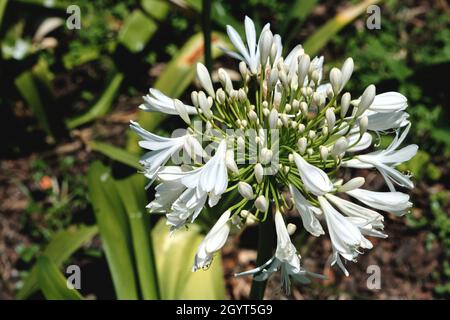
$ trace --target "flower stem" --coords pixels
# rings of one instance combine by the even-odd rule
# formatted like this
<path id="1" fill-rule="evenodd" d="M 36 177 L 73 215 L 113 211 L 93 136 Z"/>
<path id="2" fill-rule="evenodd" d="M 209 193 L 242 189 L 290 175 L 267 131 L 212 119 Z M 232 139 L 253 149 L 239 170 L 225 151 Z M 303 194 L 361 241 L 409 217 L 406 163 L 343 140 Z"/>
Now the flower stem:
<path id="1" fill-rule="evenodd" d="M 267 218 L 264 222 L 259 222 L 258 237 L 258 245 L 257 266 L 261 265 L 268 261 L 272 256 L 273 247 L 274 239 L 274 230 L 273 215 L 268 213 Z M 250 295 L 250 299 L 255 300 L 262 300 L 264 296 L 267 280 L 263 281 L 257 281 L 253 280 Z"/>
<path id="2" fill-rule="evenodd" d="M 211 51 L 211 0 L 202 0 L 202 24 L 204 40 L 204 55 L 205 65 L 209 72 L 211 73 L 212 66 Z"/>

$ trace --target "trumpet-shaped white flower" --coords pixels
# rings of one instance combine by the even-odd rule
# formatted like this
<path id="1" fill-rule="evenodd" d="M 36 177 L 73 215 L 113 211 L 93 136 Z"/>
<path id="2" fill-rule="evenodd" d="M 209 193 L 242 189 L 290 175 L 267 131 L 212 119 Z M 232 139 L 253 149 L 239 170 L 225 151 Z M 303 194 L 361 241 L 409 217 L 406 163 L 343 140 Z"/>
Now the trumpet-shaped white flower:
<path id="1" fill-rule="evenodd" d="M 354 261 L 360 253 L 359 248 L 370 249 L 372 248 L 372 243 L 363 236 L 358 226 L 352 223 L 352 220 L 345 217 L 335 209 L 331 205 L 322 195 L 318 199 L 325 217 L 332 244 L 333 251 L 332 260 L 332 265 L 337 263 L 347 277 L 349 274 L 339 257 L 341 256 L 348 261 Z"/>
<path id="2" fill-rule="evenodd" d="M 325 233 L 319 221 L 316 216 L 322 213 L 320 209 L 310 204 L 298 190 L 290 184 L 289 188 L 295 206 L 301 217 L 304 228 L 310 233 L 317 237 Z"/>
<path id="3" fill-rule="evenodd" d="M 145 102 L 138 107 L 144 111 L 155 112 L 159 112 L 172 115 L 180 115 L 179 111 L 175 105 L 175 99 L 170 98 L 165 95 L 160 91 L 156 89 L 151 88 L 148 95 L 144 96 L 143 98 Z M 197 114 L 197 109 L 193 106 L 182 104 L 187 114 Z"/>
<path id="4" fill-rule="evenodd" d="M 230 231 L 230 227 L 228 221 L 230 217 L 230 211 L 225 211 L 213 227 L 208 233 L 203 240 L 199 246 L 197 252 L 192 269 L 194 272 L 201 268 L 208 268 L 212 262 L 215 253 L 221 249 L 225 243 L 228 237 Z"/>
<path id="5" fill-rule="evenodd" d="M 256 74 L 258 71 L 258 69 L 260 58 L 259 42 L 261 41 L 261 37 L 265 31 L 270 30 L 270 23 L 266 24 L 261 32 L 257 45 L 256 40 L 256 32 L 255 27 L 253 22 L 250 18 L 246 16 L 245 19 L 245 27 L 247 47 L 244 43 L 236 30 L 231 26 L 227 25 L 227 33 L 232 43 L 239 53 L 234 52 L 226 49 L 222 49 L 229 55 L 239 60 L 246 62 L 250 69 L 251 73 Z"/>
<path id="6" fill-rule="evenodd" d="M 149 132 L 143 129 L 137 122 L 131 121 L 130 124 L 130 128 L 137 133 L 140 137 L 144 139 L 139 142 L 139 145 L 143 148 L 151 151 L 146 153 L 140 160 L 140 162 L 144 167 L 144 172 L 147 177 L 153 181 L 161 167 L 165 165 L 172 155 L 184 148 L 190 156 L 195 156 L 195 152 L 200 152 L 202 149 L 197 140 L 188 134 L 180 137 L 170 138 L 162 137 Z"/>
<path id="7" fill-rule="evenodd" d="M 310 164 L 305 160 L 298 154 L 294 152 L 294 160 L 297 167 L 299 171 L 300 176 L 304 184 L 306 189 L 312 193 L 317 196 L 323 195 L 329 192 L 333 189 L 333 185 L 330 180 L 327 174 L 322 170 Z"/>
<path id="8" fill-rule="evenodd" d="M 282 287 L 288 295 L 290 291 L 290 277 L 301 283 L 309 283 L 310 281 L 307 275 L 323 279 L 322 275 L 311 273 L 303 269 L 300 264 L 300 256 L 292 243 L 282 215 L 279 211 L 275 215 L 275 223 L 277 238 L 277 247 L 274 256 L 262 265 L 254 269 L 237 274 L 236 275 L 237 277 L 241 276 L 254 275 L 254 279 L 257 281 L 263 281 L 269 278 L 271 274 L 281 269 Z"/>
<path id="9" fill-rule="evenodd" d="M 362 189 L 356 189 L 345 192 L 365 204 L 371 207 L 376 209 L 394 213 L 399 216 L 406 214 L 413 204 L 409 200 L 409 195 L 399 192 L 376 192 L 368 190 Z"/>
<path id="10" fill-rule="evenodd" d="M 403 162 L 410 160 L 417 152 L 418 146 L 414 144 L 405 147 L 399 150 L 396 150 L 404 140 L 410 128 L 410 124 L 407 127 L 399 137 L 399 131 L 394 139 L 387 149 L 373 152 L 368 154 L 356 156 L 352 159 L 343 163 L 344 166 L 354 168 L 371 168 L 375 167 L 382 175 L 391 191 L 395 191 L 394 183 L 407 188 L 413 188 L 413 184 L 409 177 L 397 171 L 394 167 Z"/>
<path id="11" fill-rule="evenodd" d="M 387 92 L 380 94 L 376 95 L 372 103 L 369 108 L 369 110 L 380 113 L 388 113 L 400 111 L 407 109 L 407 101 L 406 97 L 401 94 L 397 92 Z"/>
<path id="12" fill-rule="evenodd" d="M 196 189 L 199 196 L 206 192 L 209 196 L 209 205 L 212 206 L 216 205 L 222 194 L 226 190 L 228 183 L 228 176 L 226 164 L 226 141 L 222 140 L 219 145 L 214 156 L 203 166 L 188 172 L 174 173 L 170 175 L 166 175 L 166 179 L 174 181 L 178 181 L 184 185 L 189 189 Z"/>

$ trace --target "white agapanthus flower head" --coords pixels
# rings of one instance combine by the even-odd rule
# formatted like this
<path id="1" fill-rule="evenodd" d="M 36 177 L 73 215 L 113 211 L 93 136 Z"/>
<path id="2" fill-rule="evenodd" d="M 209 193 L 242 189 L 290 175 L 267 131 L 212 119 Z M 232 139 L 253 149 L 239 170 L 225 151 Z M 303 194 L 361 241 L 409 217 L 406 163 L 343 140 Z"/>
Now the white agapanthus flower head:
<path id="1" fill-rule="evenodd" d="M 299 44 L 284 57 L 281 36 L 272 33 L 269 24 L 265 25 L 258 37 L 253 20 L 245 17 L 245 39 L 231 26 L 227 26 L 227 32 L 236 51 L 224 49 L 231 57 L 241 60 L 238 67 L 243 81 L 233 83 L 225 69 L 218 69 L 219 81 L 214 84 L 206 67 L 200 63 L 195 67 L 201 89 L 191 93 L 191 101 L 187 103 L 168 97 L 156 89 L 151 89 L 140 108 L 149 112 L 159 112 L 180 117 L 188 127 L 169 137 L 162 137 L 146 131 L 133 121 L 130 126 L 141 138 L 139 145 L 148 151 L 141 159 L 144 175 L 150 179 L 149 185 L 155 184 L 155 198 L 147 207 L 150 212 L 164 213 L 172 232 L 195 221 L 206 207 L 220 207 L 223 213 L 201 243 L 194 260 L 193 270 L 207 268 L 234 228 L 257 224 L 274 223 L 277 237 L 277 246 L 271 249 L 273 257 L 253 270 L 241 272 L 238 276 L 253 275 L 255 280 L 266 280 L 274 272 L 281 271 L 283 288 L 289 292 L 291 279 L 307 283 L 307 276 L 320 277 L 300 267 L 300 256 L 289 236 L 296 230 L 293 224 L 286 225 L 283 216 L 293 211 L 299 212 L 293 216 L 300 218 L 304 229 L 315 237 L 329 235 L 332 247 L 329 261 L 339 266 L 347 276 L 346 261 L 355 261 L 360 254 L 373 247 L 368 237 L 387 238 L 383 231 L 384 216 L 376 210 L 400 216 L 408 212 L 412 205 L 408 194 L 398 191 L 398 187 L 409 189 L 414 188 L 410 175 L 398 171 L 397 166 L 413 157 L 417 151 L 417 145 L 402 146 L 411 125 L 407 111 L 407 99 L 398 92 L 377 93 L 374 85 L 369 86 L 355 99 L 344 89 L 353 72 L 354 63 L 351 58 L 346 59 L 340 68 L 334 66 L 328 74 L 324 74 L 323 57 L 310 57 Z M 356 175 L 345 181 L 341 179 L 343 171 L 359 169 L 372 169 L 380 173 L 390 191 L 372 191 L 364 189 L 365 179 Z M 384 150 L 377 146 L 380 135 L 393 135 L 392 143 Z"/>

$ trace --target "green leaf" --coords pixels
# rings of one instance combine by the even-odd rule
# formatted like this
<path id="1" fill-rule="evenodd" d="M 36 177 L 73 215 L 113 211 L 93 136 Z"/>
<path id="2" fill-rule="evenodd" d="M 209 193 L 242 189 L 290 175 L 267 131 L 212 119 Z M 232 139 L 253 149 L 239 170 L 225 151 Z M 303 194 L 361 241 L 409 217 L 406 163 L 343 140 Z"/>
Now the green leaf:
<path id="1" fill-rule="evenodd" d="M 144 11 L 153 17 L 158 20 L 162 20 L 165 18 L 169 11 L 170 7 L 167 1 L 157 0 L 141 0 L 141 5 Z"/>
<path id="2" fill-rule="evenodd" d="M 33 75 L 31 71 L 25 71 L 15 79 L 15 84 L 18 90 L 28 105 L 31 109 L 34 115 L 37 119 L 39 123 L 49 136 L 53 138 L 53 133 L 51 129 L 49 120 L 45 109 L 43 103 L 39 90 Z"/>
<path id="3" fill-rule="evenodd" d="M 124 205 L 128 216 L 130 227 L 133 247 L 137 270 L 142 296 L 145 299 L 159 299 L 158 285 L 158 281 L 154 259 L 152 243 L 150 235 L 150 217 L 145 208 L 147 200 L 145 192 L 145 179 L 143 175 L 139 174 L 135 174 L 124 179 L 116 180 L 117 190 Z"/>
<path id="4" fill-rule="evenodd" d="M 157 29 L 157 26 L 155 22 L 144 14 L 139 10 L 135 10 L 125 19 L 124 24 L 119 33 L 118 38 L 119 42 L 127 48 L 130 52 L 135 53 L 142 51 L 149 40 Z"/>
<path id="5" fill-rule="evenodd" d="M 96 104 L 91 107 L 87 112 L 81 115 L 66 121 L 66 124 L 69 129 L 73 129 L 86 123 L 94 120 L 106 114 L 110 109 L 114 99 L 118 93 L 119 89 L 124 77 L 122 73 L 117 72 L 112 78 L 107 87 Z"/>
<path id="6" fill-rule="evenodd" d="M 197 63 L 203 60 L 203 37 L 200 32 L 189 39 L 177 54 L 166 67 L 157 80 L 154 87 L 170 97 L 175 98 L 179 97 L 186 89 L 195 77 L 195 67 Z M 160 113 L 139 111 L 138 121 L 142 127 L 149 131 L 154 130 L 166 116 Z M 214 58 L 219 56 L 221 52 L 217 47 L 218 45 L 222 46 L 226 46 L 226 42 L 222 34 L 212 33 L 212 55 Z M 129 133 L 129 137 L 127 145 L 127 150 L 138 153 L 140 151 L 137 143 L 138 139 L 137 135 L 133 133 Z"/>
<path id="7" fill-rule="evenodd" d="M 57 265 L 53 262 L 46 256 L 41 256 L 38 260 L 36 265 L 37 271 L 38 284 L 44 295 L 46 299 L 51 300 L 82 300 L 83 298 L 79 292 L 75 289 L 70 289 L 67 287 L 67 283 L 66 279 L 63 275 L 58 269 Z"/>
<path id="8" fill-rule="evenodd" d="M 3 18 L 6 8 L 8 1 L 9 0 L 0 0 L 0 27 L 1 27 L 3 19 Z"/>
<path id="9" fill-rule="evenodd" d="M 90 166 L 88 173 L 88 182 L 89 194 L 94 210 L 108 264 L 111 274 L 116 293 L 118 299 L 137 299 L 138 297 L 132 254 L 133 251 L 127 213 L 121 200 L 113 179 L 109 168 L 105 167 L 101 162 L 97 161 Z"/>
<path id="10" fill-rule="evenodd" d="M 91 149 L 95 151 L 99 152 L 112 159 L 136 169 L 141 170 L 142 168 L 139 163 L 139 156 L 130 152 L 125 150 L 126 149 L 119 148 L 110 144 L 97 141 L 90 141 L 88 144 Z"/>
<path id="11" fill-rule="evenodd" d="M 189 227 L 189 230 L 178 230 L 173 235 L 169 235 L 169 231 L 164 219 L 161 219 L 154 228 L 152 234 L 157 265 L 161 295 L 161 299 L 225 299 L 225 288 L 220 253 L 216 255 L 210 268 L 206 271 L 200 270 L 196 272 L 192 272 L 192 266 L 198 246 L 204 238 L 200 233 L 200 228 L 194 224 Z"/>
<path id="12" fill-rule="evenodd" d="M 312 56 L 317 54 L 340 30 L 350 23 L 360 15 L 365 12 L 368 6 L 375 4 L 382 0 L 365 0 L 356 5 L 347 8 L 339 12 L 335 17 L 330 20 L 318 30 L 314 34 L 308 38 L 304 44 L 305 52 Z"/>
<path id="13" fill-rule="evenodd" d="M 84 244 L 92 239 L 97 234 L 98 230 L 97 226 L 72 226 L 67 229 L 60 231 L 53 236 L 52 239 L 43 252 L 43 255 L 47 257 L 58 267 L 65 261 L 77 250 Z M 25 281 L 24 285 L 15 297 L 18 299 L 25 299 L 35 292 L 38 288 L 37 283 L 37 273 L 36 266 L 34 266 Z"/>

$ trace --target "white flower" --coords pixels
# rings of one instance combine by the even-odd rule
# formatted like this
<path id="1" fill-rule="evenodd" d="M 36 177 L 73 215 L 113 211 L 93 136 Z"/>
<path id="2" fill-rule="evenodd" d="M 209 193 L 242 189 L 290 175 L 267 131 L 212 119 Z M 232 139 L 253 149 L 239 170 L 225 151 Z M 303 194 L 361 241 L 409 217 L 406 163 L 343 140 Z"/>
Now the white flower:
<path id="1" fill-rule="evenodd" d="M 192 269 L 193 273 L 194 272 L 201 268 L 208 268 L 213 260 L 214 254 L 222 248 L 226 241 L 229 234 L 230 228 L 228 221 L 230 217 L 230 211 L 225 211 L 213 227 L 208 233 L 203 240 L 199 246 Z"/>
<path id="2" fill-rule="evenodd" d="M 208 95 L 214 98 L 215 97 L 215 93 L 210 76 L 208 71 L 206 67 L 201 63 L 197 63 L 197 76 L 202 86 L 206 91 Z"/>
<path id="3" fill-rule="evenodd" d="M 365 112 L 368 118 L 368 124 L 367 129 L 371 131 L 385 131 L 391 129 L 395 129 L 403 127 L 410 123 L 408 119 L 409 118 L 409 114 L 405 112 L 401 111 L 387 113 L 375 112 L 369 110 Z"/>
<path id="4" fill-rule="evenodd" d="M 183 226 L 188 223 L 188 219 L 191 219 L 190 223 L 194 222 L 204 207 L 208 196 L 207 192 L 194 188 L 185 188 L 185 190 L 173 203 L 171 207 L 171 211 L 166 214 L 167 224 L 171 226 L 171 232 L 182 227 Z"/>
<path id="5" fill-rule="evenodd" d="M 299 171 L 301 179 L 304 184 L 306 189 L 315 195 L 319 196 L 329 192 L 333 189 L 333 185 L 330 180 L 327 174 L 322 170 L 310 164 L 305 160 L 298 154 L 294 152 L 294 160 Z"/>
<path id="6" fill-rule="evenodd" d="M 410 128 L 410 124 L 407 127 L 399 137 L 399 131 L 397 131 L 397 135 L 387 149 L 373 152 L 368 154 L 356 156 L 352 159 L 343 163 L 343 166 L 354 168 L 377 168 L 384 178 L 390 190 L 395 191 L 394 183 L 407 188 L 413 188 L 413 184 L 409 177 L 397 171 L 394 167 L 401 163 L 410 160 L 417 152 L 418 148 L 417 144 L 409 145 L 399 150 L 396 150 L 404 140 Z"/>
<path id="7" fill-rule="evenodd" d="M 406 214 L 413 204 L 409 200 L 409 195 L 399 192 L 376 192 L 363 189 L 356 189 L 345 192 L 365 204 L 373 208 L 393 213 L 400 216 Z"/>
<path id="8" fill-rule="evenodd" d="M 238 277 L 241 276 L 254 275 L 254 280 L 259 281 L 263 281 L 269 278 L 271 274 L 281 269 L 282 287 L 288 295 L 290 291 L 290 277 L 301 283 L 308 283 L 311 281 L 305 276 L 310 275 L 319 278 L 324 278 L 323 276 L 305 271 L 300 265 L 300 256 L 291 241 L 281 213 L 278 210 L 275 215 L 275 224 L 277 236 L 277 247 L 274 256 L 262 265 L 254 269 L 234 275 Z"/>
<path id="9" fill-rule="evenodd" d="M 332 244 L 333 251 L 332 260 L 332 265 L 337 263 L 347 277 L 349 274 L 339 257 L 341 256 L 348 261 L 354 261 L 360 253 L 358 250 L 359 248 L 372 249 L 372 244 L 362 234 L 358 226 L 352 223 L 351 219 L 345 217 L 335 209 L 331 205 L 324 196 L 319 196 L 318 199 L 325 217 Z"/>
<path id="10" fill-rule="evenodd" d="M 161 167 L 165 165 L 171 156 L 183 148 L 187 151 L 189 155 L 194 156 L 191 152 L 199 152 L 201 148 L 197 140 L 188 134 L 177 138 L 167 138 L 156 135 L 145 130 L 136 122 L 130 120 L 130 128 L 138 134 L 143 140 L 139 141 L 139 145 L 143 148 L 151 151 L 146 153 L 140 160 L 140 162 L 144 167 L 144 172 L 147 177 L 153 181 Z"/>
<path id="11" fill-rule="evenodd" d="M 197 189 L 197 194 L 201 195 L 206 192 L 209 196 L 209 204 L 211 207 L 217 204 L 218 201 L 227 188 L 228 182 L 228 176 L 226 164 L 226 141 L 222 140 L 219 145 L 214 156 L 203 166 L 188 172 L 174 173 L 165 178 L 174 181 L 178 181 L 190 189 Z"/>
<path id="12" fill-rule="evenodd" d="M 149 94 L 143 97 L 145 102 L 138 107 L 145 111 L 156 112 L 160 112 L 173 115 L 179 115 L 179 112 L 175 106 L 175 99 L 170 98 L 165 95 L 157 89 L 151 88 L 149 90 Z M 196 108 L 192 106 L 183 104 L 187 114 L 197 114 Z"/>
<path id="13" fill-rule="evenodd" d="M 295 206 L 301 217 L 304 228 L 310 233 L 317 237 L 325 233 L 319 221 L 315 215 L 321 214 L 321 210 L 318 208 L 310 204 L 298 190 L 290 184 L 289 188 Z"/>
<path id="14" fill-rule="evenodd" d="M 241 38 L 235 29 L 227 24 L 227 33 L 232 43 L 238 51 L 238 53 L 223 49 L 227 54 L 239 60 L 246 62 L 249 67 L 252 74 L 256 74 L 258 71 L 258 67 L 260 64 L 259 41 L 261 41 L 261 37 L 265 31 L 270 29 L 270 24 L 266 24 L 261 32 L 258 44 L 256 42 L 256 32 L 255 27 L 253 22 L 250 18 L 246 16 L 245 19 L 245 30 L 246 34 L 247 48 L 244 44 Z"/>
<path id="15" fill-rule="evenodd" d="M 372 103 L 369 108 L 369 110 L 374 111 L 380 113 L 388 113 L 400 111 L 407 109 L 407 101 L 406 97 L 401 94 L 397 92 L 387 92 L 380 94 L 376 95 Z"/>

